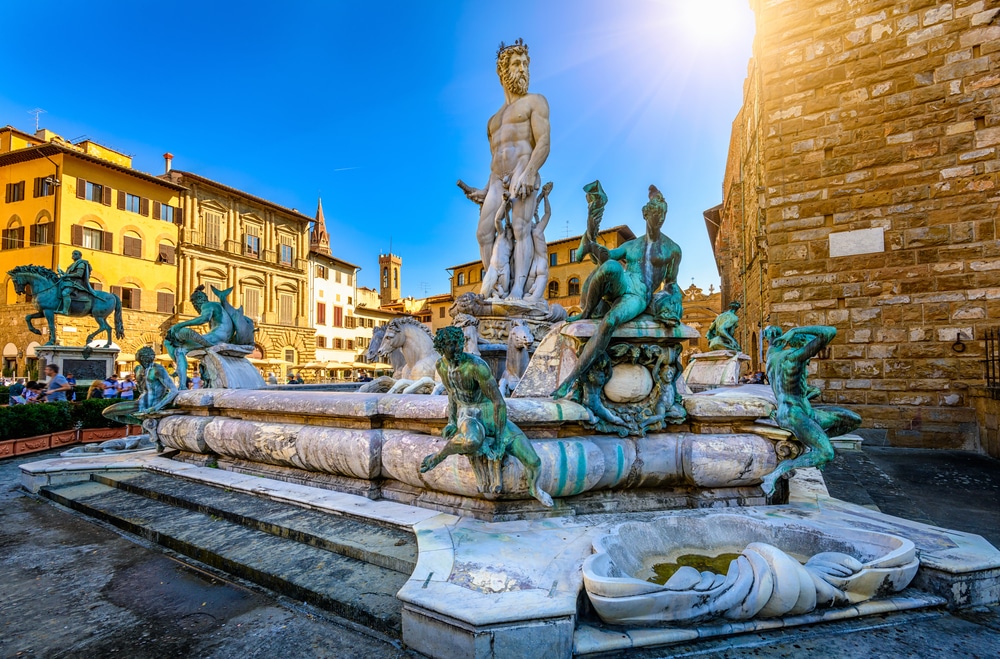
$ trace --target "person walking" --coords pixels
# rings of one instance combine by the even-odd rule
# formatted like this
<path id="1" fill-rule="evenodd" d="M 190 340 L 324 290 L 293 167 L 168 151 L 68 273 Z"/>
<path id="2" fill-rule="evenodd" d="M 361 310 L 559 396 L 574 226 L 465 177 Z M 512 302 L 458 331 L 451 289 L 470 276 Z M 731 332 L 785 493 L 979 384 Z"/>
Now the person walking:
<path id="1" fill-rule="evenodd" d="M 102 399 L 104 396 L 104 382 L 101 380 L 94 380 L 89 387 L 86 395 L 86 399 Z"/>
<path id="2" fill-rule="evenodd" d="M 54 364 L 48 364 L 45 368 L 45 373 L 48 378 L 48 382 L 44 394 L 46 402 L 67 401 L 67 392 L 72 392 L 73 388 L 65 376 L 59 374 L 59 367 Z"/>
<path id="3" fill-rule="evenodd" d="M 67 399 L 71 401 L 76 401 L 76 390 L 75 390 L 77 382 L 73 374 L 68 372 L 65 375 L 67 383 L 71 385 L 71 389 L 67 393 Z"/>

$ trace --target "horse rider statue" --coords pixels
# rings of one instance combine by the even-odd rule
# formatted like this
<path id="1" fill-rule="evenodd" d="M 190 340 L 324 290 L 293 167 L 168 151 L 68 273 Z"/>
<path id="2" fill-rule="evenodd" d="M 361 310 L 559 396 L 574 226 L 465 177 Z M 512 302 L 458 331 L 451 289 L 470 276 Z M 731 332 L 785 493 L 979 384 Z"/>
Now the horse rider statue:
<path id="1" fill-rule="evenodd" d="M 85 300 L 93 298 L 96 294 L 90 283 L 91 269 L 90 263 L 82 258 L 82 253 L 78 250 L 74 250 L 72 254 L 73 263 L 69 265 L 65 271 L 58 269 L 60 276 L 59 283 L 61 298 L 61 307 L 54 312 L 61 315 L 69 315 L 74 290 L 78 292 L 76 297 Z"/>

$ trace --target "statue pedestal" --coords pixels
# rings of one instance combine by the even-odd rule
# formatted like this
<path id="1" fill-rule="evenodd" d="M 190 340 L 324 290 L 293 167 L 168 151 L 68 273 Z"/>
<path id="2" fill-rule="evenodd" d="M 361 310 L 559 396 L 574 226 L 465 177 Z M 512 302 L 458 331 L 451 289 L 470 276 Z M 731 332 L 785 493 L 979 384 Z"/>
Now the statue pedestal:
<path id="1" fill-rule="evenodd" d="M 709 352 L 692 355 L 687 366 L 684 371 L 684 379 L 693 392 L 699 392 L 721 387 L 737 386 L 744 369 L 744 364 L 748 365 L 750 360 L 749 355 L 728 350 L 717 350 Z"/>
<path id="2" fill-rule="evenodd" d="M 39 376 L 43 375 L 45 366 L 51 364 L 58 366 L 60 374 L 65 375 L 69 373 L 73 374 L 78 385 L 88 385 L 95 380 L 103 380 L 115 372 L 115 365 L 117 357 L 120 352 L 118 348 L 89 348 L 88 357 L 84 357 L 85 347 L 77 346 L 39 346 L 34 349 L 39 361 Z"/>
<path id="3" fill-rule="evenodd" d="M 247 360 L 246 356 L 252 352 L 254 346 L 240 346 L 228 344 L 220 344 L 207 349 L 188 352 L 189 357 L 198 359 L 204 367 L 204 376 L 207 380 L 206 386 L 212 388 L 237 389 L 257 389 L 264 388 L 266 384 L 262 376 L 255 366 Z"/>
<path id="4" fill-rule="evenodd" d="M 684 390 L 679 360 L 682 341 L 700 336 L 697 331 L 685 325 L 668 326 L 646 315 L 622 325 L 613 333 L 607 349 L 577 381 L 569 397 L 586 407 L 594 417 L 583 426 L 605 433 L 616 433 L 622 436 L 645 436 L 647 432 L 657 432 L 684 421 L 686 416 L 678 395 Z M 542 341 L 512 397 L 549 397 L 576 367 L 581 349 L 597 331 L 598 323 L 592 319 L 557 324 Z"/>

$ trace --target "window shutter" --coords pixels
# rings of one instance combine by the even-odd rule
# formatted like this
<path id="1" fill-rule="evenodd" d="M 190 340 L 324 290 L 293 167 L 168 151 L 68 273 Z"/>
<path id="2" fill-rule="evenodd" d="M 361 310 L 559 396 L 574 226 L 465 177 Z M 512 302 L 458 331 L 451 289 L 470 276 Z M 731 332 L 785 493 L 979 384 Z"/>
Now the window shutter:
<path id="1" fill-rule="evenodd" d="M 77 178 L 76 197 L 80 199 L 84 199 L 86 195 L 86 180 L 81 178 Z"/>
<path id="2" fill-rule="evenodd" d="M 102 245 L 102 251 L 113 252 L 113 232 L 103 232 Z"/>
<path id="3" fill-rule="evenodd" d="M 157 220 L 161 218 L 161 203 L 157 201 L 153 201 L 153 219 L 157 219 Z"/>
<path id="4" fill-rule="evenodd" d="M 159 258 L 162 263 L 175 264 L 175 247 L 169 245 L 161 244 L 159 247 Z"/>
<path id="5" fill-rule="evenodd" d="M 108 186 L 103 186 L 103 204 L 109 207 L 112 203 L 112 189 Z"/>
<path id="6" fill-rule="evenodd" d="M 149 216 L 149 199 L 145 198 L 140 198 L 140 214 L 147 217 Z"/>
<path id="7" fill-rule="evenodd" d="M 126 194 L 123 190 L 119 190 L 117 198 L 117 208 L 120 210 L 125 210 Z"/>
<path id="8" fill-rule="evenodd" d="M 131 288 L 131 303 L 129 308 L 137 310 L 141 309 L 141 290 L 137 288 Z"/>
<path id="9" fill-rule="evenodd" d="M 30 226 L 29 232 L 29 236 L 30 244 L 33 245 L 38 244 L 38 225 L 36 224 Z M 37 178 L 36 181 L 37 184 Z"/>
<path id="10" fill-rule="evenodd" d="M 34 180 L 33 197 L 36 198 L 40 196 L 41 182 L 42 178 L 37 176 Z"/>
<path id="11" fill-rule="evenodd" d="M 83 225 L 71 225 L 71 241 L 72 245 L 77 246 L 82 246 L 83 240 Z"/>
<path id="12" fill-rule="evenodd" d="M 179 225 L 183 223 L 184 212 L 182 207 L 179 206 L 174 208 L 174 222 Z"/>
<path id="13" fill-rule="evenodd" d="M 110 292 L 114 295 L 119 296 L 117 297 L 121 298 L 122 288 L 119 286 L 111 286 L 110 288 Z"/>
<path id="14" fill-rule="evenodd" d="M 13 184 L 7 183 L 5 190 L 5 203 L 11 203 L 12 192 L 12 188 Z"/>

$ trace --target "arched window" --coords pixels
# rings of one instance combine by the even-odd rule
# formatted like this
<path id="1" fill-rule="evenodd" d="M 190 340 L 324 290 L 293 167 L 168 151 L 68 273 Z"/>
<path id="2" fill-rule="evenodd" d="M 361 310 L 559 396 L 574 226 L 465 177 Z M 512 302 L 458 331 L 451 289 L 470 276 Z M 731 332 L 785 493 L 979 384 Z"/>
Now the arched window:
<path id="1" fill-rule="evenodd" d="M 569 280 L 568 285 L 568 295 L 573 296 L 580 294 L 580 282 L 578 278 L 574 277 Z"/>
<path id="2" fill-rule="evenodd" d="M 159 244 L 158 248 L 157 261 L 161 263 L 174 264 L 176 263 L 176 249 L 174 245 L 166 241 L 164 241 Z"/>
<path id="3" fill-rule="evenodd" d="M 465 284 L 465 274 L 463 273 L 458 273 L 457 278 L 457 285 L 461 286 Z"/>
<path id="4" fill-rule="evenodd" d="M 559 296 L 559 285 L 557 281 L 550 281 L 548 287 L 548 298 L 555 298 Z"/>
<path id="5" fill-rule="evenodd" d="M 124 233 L 123 238 L 122 255 L 139 258 L 142 258 L 142 240 L 139 234 L 133 231 L 128 231 Z"/>
<path id="6" fill-rule="evenodd" d="M 399 287 L 399 282 L 398 269 L 394 267 L 393 272 L 393 285 L 394 289 Z"/>
<path id="7" fill-rule="evenodd" d="M 382 273 L 382 284 L 383 288 L 388 287 L 388 268 L 384 267 Z"/>

